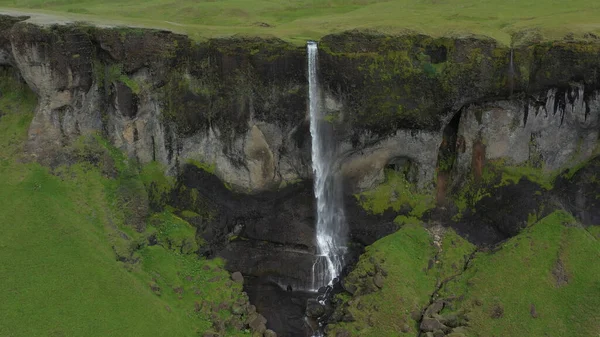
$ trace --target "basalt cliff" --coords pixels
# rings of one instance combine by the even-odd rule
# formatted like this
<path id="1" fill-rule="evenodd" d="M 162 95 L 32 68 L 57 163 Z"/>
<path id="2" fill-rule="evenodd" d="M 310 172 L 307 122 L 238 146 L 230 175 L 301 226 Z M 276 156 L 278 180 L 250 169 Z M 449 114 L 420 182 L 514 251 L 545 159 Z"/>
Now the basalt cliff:
<path id="1" fill-rule="evenodd" d="M 0 21 L 0 66 L 14 69 L 39 98 L 28 134 L 27 157 L 53 167 L 67 161 L 62 149 L 85 135 L 99 135 L 140 164 L 159 162 L 165 174 L 178 179 L 174 190 L 149 192 L 150 206 L 158 210 L 167 205 L 196 214 L 188 219 L 208 244 L 197 253 L 225 258 L 229 271 L 240 271 L 249 278 L 259 280 L 248 290 L 250 297 L 268 284 L 300 290 L 308 279 L 315 250 L 308 100 L 306 47 L 271 38 L 236 37 L 198 41 L 167 31 L 121 27 L 99 27 L 78 23 L 46 25 L 29 22 L 27 17 L 1 16 Z M 334 131 L 339 155 L 334 163 L 343 180 L 350 236 L 358 255 L 363 247 L 397 230 L 397 215 L 416 215 L 429 223 L 449 226 L 478 246 L 492 245 L 515 235 L 527 224 L 530 213 L 542 217 L 559 208 L 569 211 L 586 226 L 600 222 L 596 183 L 584 173 L 560 176 L 548 192 L 525 178 L 505 186 L 489 180 L 489 173 L 504 167 L 517 167 L 553 175 L 583 166 L 593 173 L 600 144 L 600 39 L 592 34 L 584 40 L 537 41 L 515 35 L 511 47 L 481 36 L 435 37 L 420 35 L 391 36 L 375 32 L 354 31 L 324 36 L 319 43 L 319 80 L 328 119 Z M 410 202 L 378 212 L 365 206 L 365 195 L 385 182 L 387 172 L 398 174 L 414 193 L 432 196 L 426 212 L 414 212 L 420 206 Z M 471 207 L 461 208 L 456 197 L 474 185 L 489 183 L 498 191 L 480 197 L 466 196 Z M 291 326 L 268 302 L 262 309 L 276 331 L 298 331 L 304 328 Z M 480 212 L 492 205 L 501 205 L 496 211 Z"/>

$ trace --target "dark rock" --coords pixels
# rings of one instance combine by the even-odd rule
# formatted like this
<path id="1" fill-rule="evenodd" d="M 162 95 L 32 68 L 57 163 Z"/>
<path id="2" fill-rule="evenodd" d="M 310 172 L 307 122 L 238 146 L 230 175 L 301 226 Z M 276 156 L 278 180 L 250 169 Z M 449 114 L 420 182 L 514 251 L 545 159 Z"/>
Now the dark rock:
<path id="1" fill-rule="evenodd" d="M 261 334 L 265 332 L 266 330 L 266 320 L 262 315 L 258 314 L 249 324 L 250 327 L 252 331 L 257 332 Z"/>
<path id="2" fill-rule="evenodd" d="M 568 284 L 569 280 L 569 277 L 566 271 L 566 269 L 563 262 L 561 258 L 559 257 L 556 262 L 554 267 L 552 271 L 552 275 L 554 276 L 555 282 L 556 287 L 559 288 Z"/>
<path id="3" fill-rule="evenodd" d="M 308 301 L 306 309 L 306 315 L 309 317 L 313 318 L 317 318 L 322 316 L 325 314 L 326 310 L 325 306 L 319 303 L 317 300 L 312 299 Z"/>
<path id="4" fill-rule="evenodd" d="M 343 288 L 349 293 L 351 294 L 355 294 L 358 289 L 356 285 L 345 280 L 344 279 L 341 283 Z"/>
<path id="5" fill-rule="evenodd" d="M 444 331 L 440 330 L 436 330 L 433 332 L 433 336 L 436 337 L 444 337 L 445 335 Z"/>
<path id="6" fill-rule="evenodd" d="M 231 312 L 236 315 L 240 315 L 244 313 L 246 310 L 245 311 L 245 306 L 237 303 L 234 303 L 231 308 Z"/>
<path id="7" fill-rule="evenodd" d="M 531 304 L 530 307 L 530 313 L 533 319 L 534 318 L 538 318 L 538 314 L 536 308 L 534 304 Z"/>
<path id="8" fill-rule="evenodd" d="M 433 315 L 438 314 L 444 307 L 444 301 L 438 301 L 440 300 L 433 302 L 426 310 L 424 315 L 427 317 L 433 317 Z"/>
<path id="9" fill-rule="evenodd" d="M 438 330 L 449 331 L 450 329 L 436 319 L 427 317 L 424 317 L 420 325 L 420 329 L 423 331 L 428 332 L 432 332 L 436 330 Z"/>
<path id="10" fill-rule="evenodd" d="M 493 306 L 491 312 L 490 317 L 494 319 L 498 319 L 503 317 L 504 311 L 503 307 L 499 304 L 497 304 Z"/>
<path id="11" fill-rule="evenodd" d="M 235 272 L 231 274 L 231 277 L 234 282 L 242 284 L 244 283 L 244 279 L 243 275 L 239 272 Z"/>
<path id="12" fill-rule="evenodd" d="M 383 287 L 385 279 L 384 278 L 380 273 L 376 273 L 373 279 L 373 283 L 376 284 L 374 285 L 381 289 Z"/>
<path id="13" fill-rule="evenodd" d="M 458 314 L 454 313 L 449 314 L 445 315 L 439 316 L 441 315 L 435 315 L 434 318 L 435 318 L 441 323 L 452 328 L 460 326 L 462 322 L 462 316 Z"/>
<path id="14" fill-rule="evenodd" d="M 277 337 L 277 335 L 273 330 L 267 329 L 264 333 L 263 337 Z"/>
<path id="15" fill-rule="evenodd" d="M 337 331 L 335 337 L 351 337 L 351 333 L 344 329 L 341 329 Z"/>

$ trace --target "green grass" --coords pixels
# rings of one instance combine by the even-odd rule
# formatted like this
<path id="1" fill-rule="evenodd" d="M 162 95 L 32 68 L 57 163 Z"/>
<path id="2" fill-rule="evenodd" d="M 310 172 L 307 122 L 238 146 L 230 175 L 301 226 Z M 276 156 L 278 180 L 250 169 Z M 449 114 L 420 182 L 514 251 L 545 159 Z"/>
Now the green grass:
<path id="1" fill-rule="evenodd" d="M 597 309 L 600 304 L 600 266 L 597 262 L 600 257 L 600 244 L 589 232 L 578 226 L 571 216 L 562 212 L 555 212 L 524 231 L 501 246 L 497 252 L 479 253 L 474 258 L 471 266 L 461 277 L 449 283 L 445 289 L 445 295 L 465 296 L 465 300 L 459 303 L 458 309 L 466 310 L 470 318 L 469 335 L 474 336 L 587 336 L 597 336 L 600 332 L 600 313 Z M 559 257 L 562 261 L 568 276 L 568 283 L 558 287 L 552 272 Z M 491 312 L 496 305 L 503 309 L 503 318 L 491 318 Z M 538 314 L 538 318 L 532 318 L 530 311 L 533 303 Z"/>
<path id="2" fill-rule="evenodd" d="M 387 336 L 415 336 L 417 331 L 416 322 L 410 317 L 413 311 L 419 312 L 427 305 L 438 282 L 461 272 L 467 257 L 472 253 L 474 247 L 451 230 L 446 231 L 442 240 L 442 250 L 436 260 L 437 249 L 433 245 L 432 236 L 423 228 L 422 223 L 411 223 L 403 226 L 399 231 L 380 240 L 368 247 L 355 268 L 346 279 L 351 282 L 364 279 L 374 268 L 374 264 L 379 264 L 388 274 L 381 290 L 365 295 L 356 296 L 350 301 L 349 297 L 344 298 L 350 304 L 349 309 L 356 321 L 349 323 L 341 323 L 333 326 L 334 330 L 345 329 L 354 336 L 374 337 Z M 411 329 L 406 333 L 400 333 L 405 324 Z"/>
<path id="3" fill-rule="evenodd" d="M 71 153 L 96 157 L 99 145 L 109 154 L 118 176 L 111 178 L 102 169 L 102 162 L 96 165 L 86 162 L 58 168 L 52 172 L 39 164 L 26 162 L 21 153 L 36 102 L 33 94 L 10 73 L 2 72 L 0 79 L 0 212 L 0 336 L 197 336 L 212 327 L 209 317 L 210 303 L 236 301 L 241 295 L 241 286 L 229 283 L 229 274 L 223 270 L 221 262 L 201 260 L 181 249 L 169 250 L 161 245 L 165 242 L 180 242 L 194 237 L 195 233 L 188 223 L 167 213 L 160 213 L 149 230 L 140 232 L 128 226 L 126 210 L 131 199 L 122 199 L 123 189 L 143 185 L 135 169 L 118 150 L 94 141 L 94 137 L 76 143 Z M 147 236 L 158 232 L 159 245 L 147 247 Z M 151 289 L 151 285 L 159 285 L 159 295 Z M 226 317 L 232 314 L 226 309 L 219 313 Z M 176 287 L 183 287 L 183 293 L 176 293 Z M 196 301 L 202 309 L 196 310 Z"/>
<path id="4" fill-rule="evenodd" d="M 600 32 L 600 26 L 597 19 L 600 15 L 600 3 L 588 0 L 571 0 L 568 4 L 555 0 L 483 0 L 398 0 L 394 1 L 376 0 L 232 0 L 220 1 L 200 0 L 152 0 L 142 1 L 126 0 L 120 1 L 112 0 L 100 2 L 91 0 L 0 0 L 1 7 L 43 12 L 63 15 L 78 20 L 122 23 L 169 29 L 188 34 L 196 38 L 230 36 L 236 34 L 277 36 L 300 44 L 309 39 L 318 39 L 324 35 L 356 28 L 377 30 L 392 33 L 400 33 L 408 30 L 437 36 L 446 35 L 480 34 L 492 37 L 506 44 L 510 43 L 512 34 L 523 31 L 525 35 L 540 35 L 546 38 L 561 38 L 572 32 L 579 38 L 586 32 Z"/>
<path id="5" fill-rule="evenodd" d="M 445 282 L 436 298 L 451 299 L 451 305 L 442 310 L 442 315 L 465 312 L 469 320 L 465 331 L 467 336 L 501 336 L 505 337 L 532 336 L 597 336 L 600 332 L 600 310 L 600 266 L 597 262 L 600 257 L 600 225 L 582 229 L 571 215 L 557 211 L 536 223 L 492 251 L 474 253 L 475 247 L 450 230 L 444 232 L 439 253 L 433 246 L 432 237 L 420 224 L 407 224 L 395 233 L 380 240 L 368 247 L 355 268 L 346 279 L 359 285 L 359 292 L 353 296 L 339 295 L 356 321 L 331 325 L 333 333 L 343 329 L 355 336 L 416 336 L 417 324 L 410 316 L 412 311 L 421 311 L 426 307 L 438 283 Z M 362 281 L 372 275 L 376 264 L 388 272 L 382 289 L 368 294 L 360 294 Z M 569 282 L 559 286 L 553 273 L 560 258 Z M 502 318 L 491 318 L 495 308 L 502 308 Z M 531 314 L 532 303 L 537 314 L 535 319 Z M 464 269 L 470 257 L 468 268 Z"/>
<path id="6" fill-rule="evenodd" d="M 434 207 L 434 195 L 420 193 L 416 190 L 415 186 L 407 181 L 403 174 L 390 170 L 385 170 L 385 182 L 373 189 L 356 195 L 355 196 L 363 208 L 375 214 L 380 214 L 389 209 L 391 209 L 397 212 L 405 205 L 409 206 L 411 210 L 409 215 L 418 218 L 422 216 L 425 211 Z"/>

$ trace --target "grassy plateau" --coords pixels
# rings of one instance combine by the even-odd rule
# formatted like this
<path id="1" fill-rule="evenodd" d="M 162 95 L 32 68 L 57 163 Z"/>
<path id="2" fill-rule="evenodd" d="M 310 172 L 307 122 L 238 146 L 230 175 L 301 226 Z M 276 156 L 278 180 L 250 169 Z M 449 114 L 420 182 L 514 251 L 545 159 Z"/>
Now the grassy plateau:
<path id="1" fill-rule="evenodd" d="M 328 34 L 353 29 L 372 29 L 388 33 L 420 32 L 435 36 L 475 34 L 490 36 L 506 44 L 511 43 L 511 36 L 518 32 L 535 32 L 544 38 L 552 39 L 561 38 L 571 33 L 576 37 L 583 37 L 585 33 L 600 33 L 600 2 L 588 0 L 572 0 L 567 2 L 555 0 L 345 0 L 220 0 L 148 0 L 144 1 L 124 0 L 97 1 L 93 0 L 0 0 L 0 7 L 32 13 L 47 14 L 40 20 L 61 21 L 56 16 L 72 20 L 163 28 L 187 34 L 197 39 L 238 35 L 276 36 L 292 42 L 303 43 L 308 39 L 317 39 Z"/>

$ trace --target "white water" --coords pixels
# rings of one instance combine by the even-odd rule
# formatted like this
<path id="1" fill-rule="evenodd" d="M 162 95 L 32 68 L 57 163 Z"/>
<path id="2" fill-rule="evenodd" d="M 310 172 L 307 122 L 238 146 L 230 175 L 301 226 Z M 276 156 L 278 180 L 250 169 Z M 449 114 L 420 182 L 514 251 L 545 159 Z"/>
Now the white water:
<path id="1" fill-rule="evenodd" d="M 332 125 L 323 119 L 324 115 L 321 103 L 317 72 L 318 60 L 317 56 L 318 51 L 316 42 L 309 41 L 307 45 L 308 60 L 310 127 L 312 142 L 312 162 L 314 177 L 314 191 L 317 202 L 317 211 L 316 238 L 318 250 L 316 259 L 313 266 L 312 275 L 312 290 L 317 291 L 320 287 L 331 285 L 335 278 L 339 276 L 343 266 L 343 255 L 346 249 L 346 223 L 339 185 L 333 171 L 333 163 L 335 159 L 335 144 L 332 133 Z"/>

